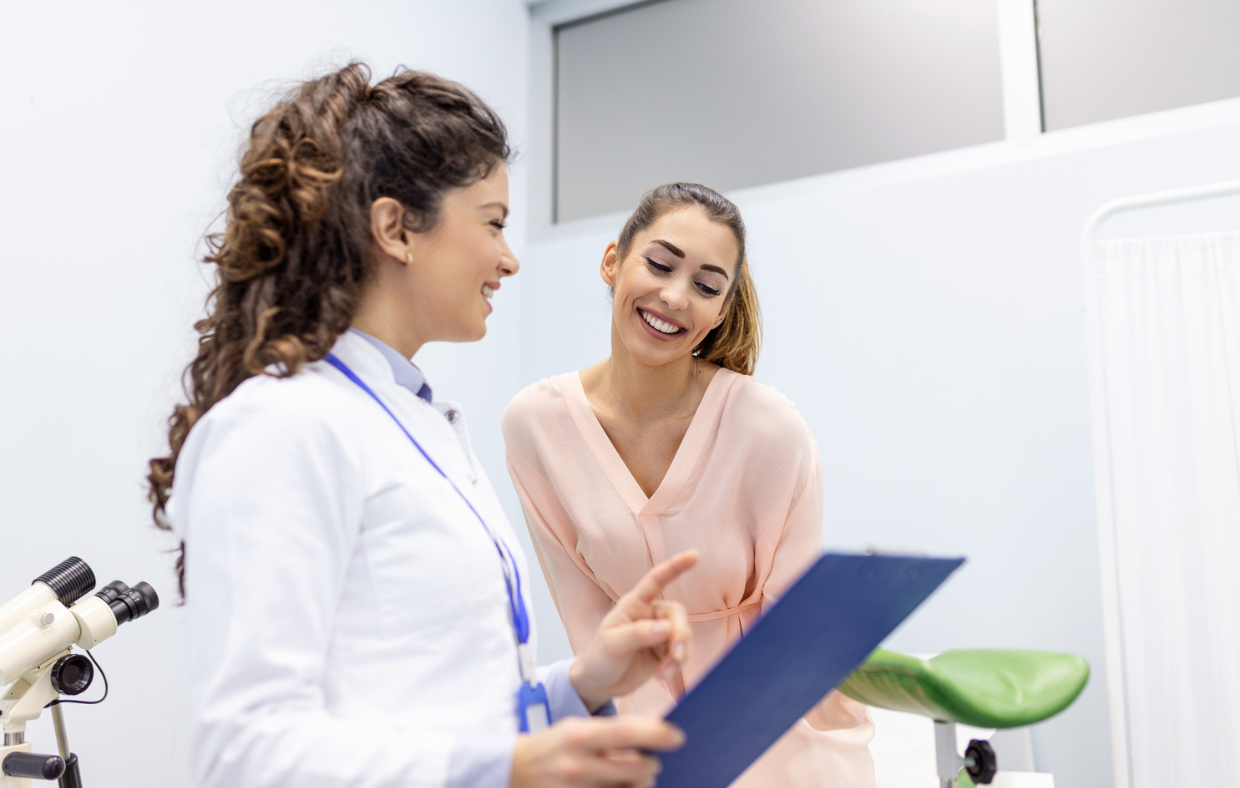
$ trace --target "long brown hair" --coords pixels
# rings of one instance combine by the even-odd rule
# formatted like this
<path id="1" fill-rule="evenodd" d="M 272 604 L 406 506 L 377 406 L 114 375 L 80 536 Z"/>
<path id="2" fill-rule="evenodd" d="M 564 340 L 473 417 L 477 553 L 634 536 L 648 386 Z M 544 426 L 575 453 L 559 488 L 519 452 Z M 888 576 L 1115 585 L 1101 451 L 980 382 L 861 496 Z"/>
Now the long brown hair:
<path id="1" fill-rule="evenodd" d="M 168 529 L 165 512 L 179 453 L 194 423 L 245 380 L 255 375 L 292 376 L 307 362 L 322 359 L 353 319 L 361 287 L 371 273 L 369 206 L 380 197 L 394 198 L 404 206 L 405 226 L 418 233 L 436 225 L 445 193 L 483 178 L 511 157 L 505 127 L 498 115 L 467 88 L 434 75 L 402 69 L 372 87 L 368 67 L 354 62 L 337 71 L 299 85 L 252 125 L 235 186 L 229 191 L 225 231 L 208 236 L 205 262 L 216 265 L 215 284 L 206 301 L 207 316 L 194 325 L 199 334 L 197 354 L 182 376 L 187 402 L 176 406 L 169 420 L 169 454 L 150 460 L 149 493 L 156 525 Z M 184 592 L 185 545 L 182 541 L 176 569 Z"/>
<path id="2" fill-rule="evenodd" d="M 757 363 L 761 342 L 761 314 L 756 292 L 749 269 L 746 247 L 746 229 L 739 210 L 735 204 L 710 188 L 698 184 L 677 182 L 662 185 L 646 192 L 625 224 L 617 242 L 617 256 L 622 259 L 628 253 L 637 234 L 646 229 L 671 210 L 693 206 L 701 207 L 711 220 L 723 224 L 731 230 L 738 245 L 738 252 L 727 312 L 723 322 L 709 333 L 693 351 L 693 355 L 741 374 L 752 375 Z"/>

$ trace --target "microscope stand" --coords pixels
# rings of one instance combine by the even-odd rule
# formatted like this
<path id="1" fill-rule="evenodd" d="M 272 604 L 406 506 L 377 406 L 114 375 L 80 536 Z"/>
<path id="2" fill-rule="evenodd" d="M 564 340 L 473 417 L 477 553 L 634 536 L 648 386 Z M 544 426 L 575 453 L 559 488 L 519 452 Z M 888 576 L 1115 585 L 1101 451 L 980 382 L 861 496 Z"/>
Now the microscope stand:
<path id="1" fill-rule="evenodd" d="M 52 668 L 60 658 L 69 654 L 70 650 L 66 649 L 17 679 L 0 701 L 0 727 L 3 731 L 4 745 L 0 747 L 0 788 L 31 788 L 31 780 L 58 780 L 65 771 L 65 763 L 61 757 L 31 753 L 31 745 L 25 742 L 26 723 L 37 718 L 47 705 L 58 698 L 59 694 L 53 685 L 51 676 Z M 53 707 L 54 714 L 60 710 L 58 705 Z M 58 734 L 62 732 L 63 724 L 58 725 Z"/>

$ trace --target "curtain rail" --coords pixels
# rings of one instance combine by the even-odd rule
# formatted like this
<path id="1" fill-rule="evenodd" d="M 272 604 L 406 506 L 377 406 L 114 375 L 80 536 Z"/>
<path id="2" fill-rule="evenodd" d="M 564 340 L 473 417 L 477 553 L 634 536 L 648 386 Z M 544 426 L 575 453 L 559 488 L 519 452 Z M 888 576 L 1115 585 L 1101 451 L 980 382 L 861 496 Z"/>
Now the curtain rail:
<path id="1" fill-rule="evenodd" d="M 1101 206 L 1090 218 L 1085 225 L 1084 238 L 1088 252 L 1093 251 L 1087 246 L 1092 243 L 1099 227 L 1108 219 L 1120 213 L 1193 201 L 1225 197 L 1240 194 L 1240 180 L 1229 181 L 1131 196 L 1112 200 Z"/>

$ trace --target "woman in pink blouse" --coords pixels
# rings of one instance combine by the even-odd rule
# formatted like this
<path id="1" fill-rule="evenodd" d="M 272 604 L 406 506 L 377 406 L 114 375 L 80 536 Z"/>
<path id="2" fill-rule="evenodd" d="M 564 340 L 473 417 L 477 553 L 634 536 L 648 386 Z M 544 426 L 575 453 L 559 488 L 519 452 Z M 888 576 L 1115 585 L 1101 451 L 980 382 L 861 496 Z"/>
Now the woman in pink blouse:
<path id="1" fill-rule="evenodd" d="M 575 651 L 585 645 L 616 600 L 656 563 L 687 548 L 700 551 L 698 567 L 670 585 L 665 595 L 685 605 L 693 632 L 692 649 L 682 671 L 654 679 L 618 702 L 623 712 L 664 713 L 739 638 L 822 551 L 822 472 L 816 444 L 792 402 L 751 377 L 759 349 L 761 318 L 745 255 L 745 229 L 737 206 L 707 187 L 677 182 L 650 190 L 602 257 L 601 277 L 613 289 L 612 354 L 589 368 L 543 380 L 523 390 L 510 403 L 503 417 L 508 463 L 543 570 Z M 865 707 L 833 691 L 736 781 L 747 788 L 830 786 L 861 788 L 876 784 L 868 746 L 874 728 Z"/>

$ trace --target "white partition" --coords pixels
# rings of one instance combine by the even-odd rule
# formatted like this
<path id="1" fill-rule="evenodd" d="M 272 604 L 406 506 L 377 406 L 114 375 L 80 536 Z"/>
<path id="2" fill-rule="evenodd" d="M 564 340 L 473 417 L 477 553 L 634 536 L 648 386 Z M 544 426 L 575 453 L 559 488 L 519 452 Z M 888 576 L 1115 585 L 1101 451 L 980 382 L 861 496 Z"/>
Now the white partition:
<path id="1" fill-rule="evenodd" d="M 1110 578 L 1109 644 L 1119 781 L 1138 788 L 1172 785 L 1240 786 L 1240 602 L 1240 408 L 1240 232 L 1105 242 L 1097 246 L 1097 264 L 1088 276 L 1097 299 L 1090 304 L 1096 347 L 1093 369 L 1103 569 Z"/>

